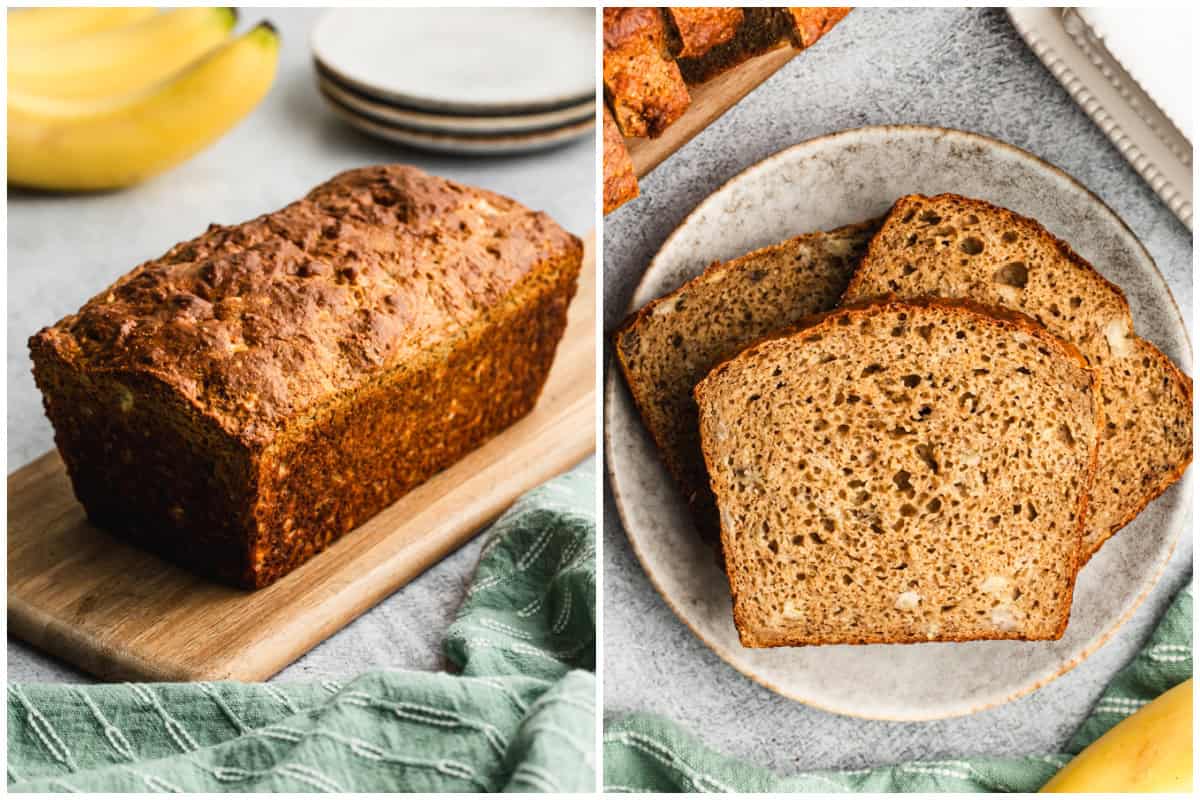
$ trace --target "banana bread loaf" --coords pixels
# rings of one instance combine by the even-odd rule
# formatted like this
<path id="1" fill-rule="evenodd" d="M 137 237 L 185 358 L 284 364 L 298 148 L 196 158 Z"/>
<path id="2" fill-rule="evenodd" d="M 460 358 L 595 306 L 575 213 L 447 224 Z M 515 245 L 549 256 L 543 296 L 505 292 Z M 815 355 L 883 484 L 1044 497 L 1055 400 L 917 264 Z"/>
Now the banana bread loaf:
<path id="1" fill-rule="evenodd" d="M 610 105 L 619 130 L 626 137 L 658 137 L 685 112 L 690 102 L 690 97 L 677 65 L 669 53 L 665 23 L 659 9 L 647 7 L 604 8 L 603 29 L 603 79 L 606 98 Z"/>
<path id="2" fill-rule="evenodd" d="M 681 56 L 678 65 L 687 84 L 699 84 L 711 80 L 720 74 L 758 56 L 784 46 L 804 49 L 811 46 L 850 12 L 850 7 L 831 8 L 813 7 L 744 8 L 743 20 L 733 36 L 699 54 Z"/>
<path id="3" fill-rule="evenodd" d="M 743 9 L 735 7 L 669 7 L 662 10 L 668 23 L 668 38 L 671 54 L 676 58 L 698 57 L 733 38 L 744 19 Z"/>
<path id="4" fill-rule="evenodd" d="M 210 226 L 206 233 L 129 272 L 75 313 L 31 337 L 34 374 L 77 496 L 95 524 L 209 577 L 253 589 L 268 585 L 528 412 L 539 395 L 565 324 L 582 257 L 581 243 L 542 213 L 530 211 L 512 200 L 401 166 L 379 166 L 343 173 L 283 209 L 236 226 Z"/>
<path id="5" fill-rule="evenodd" d="M 630 154 L 623 138 L 609 109 L 605 105 L 603 112 L 603 213 L 607 214 L 639 195 L 639 188 Z"/>

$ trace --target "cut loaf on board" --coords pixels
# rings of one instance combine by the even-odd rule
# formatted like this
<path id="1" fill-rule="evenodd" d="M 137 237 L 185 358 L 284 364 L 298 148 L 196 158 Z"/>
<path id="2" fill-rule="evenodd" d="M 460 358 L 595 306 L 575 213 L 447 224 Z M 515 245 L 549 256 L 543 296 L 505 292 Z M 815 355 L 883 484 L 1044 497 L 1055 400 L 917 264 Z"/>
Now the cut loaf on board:
<path id="1" fill-rule="evenodd" d="M 1099 372 L 1100 395 L 1105 416 L 1088 528 L 1085 534 L 1085 559 L 1183 474 L 1192 457 L 1192 381 L 1150 343 L 1135 336 L 1131 312 L 1122 291 L 1036 221 L 982 201 L 954 195 L 925 196 L 913 195 L 898 199 L 846 291 L 845 302 L 853 303 L 888 294 L 904 297 L 938 296 L 970 299 L 1022 311 L 1075 345 Z"/>
<path id="2" fill-rule="evenodd" d="M 720 510 L 721 535 L 740 639 L 746 647 L 847 643 L 893 643 L 987 639 L 1057 639 L 1066 628 L 1079 558 L 1089 487 L 1095 466 L 1099 414 L 1094 395 L 1095 373 L 1075 348 L 1022 315 L 963 302 L 930 299 L 843 308 L 807 321 L 792 332 L 760 342 L 718 366 L 696 388 L 703 450 Z"/>
<path id="3" fill-rule="evenodd" d="M 631 316 L 615 334 L 616 355 L 635 403 L 668 469 L 689 502 L 695 522 L 705 539 L 715 543 L 718 538 L 716 511 L 701 453 L 693 389 L 713 366 L 755 341 L 812 314 L 834 308 L 878 223 L 867 222 L 830 231 L 803 235 L 712 266 L 671 293 L 650 303 Z"/>

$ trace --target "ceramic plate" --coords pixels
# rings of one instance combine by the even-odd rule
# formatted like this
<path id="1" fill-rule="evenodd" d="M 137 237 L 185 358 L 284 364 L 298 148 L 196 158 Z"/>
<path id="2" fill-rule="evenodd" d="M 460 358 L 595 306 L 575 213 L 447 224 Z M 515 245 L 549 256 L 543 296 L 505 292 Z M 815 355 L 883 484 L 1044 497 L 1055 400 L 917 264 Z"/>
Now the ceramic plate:
<path id="1" fill-rule="evenodd" d="M 404 108 L 357 92 L 326 77 L 318 75 L 318 86 L 324 95 L 355 111 L 385 123 L 432 133 L 496 135 L 547 132 L 555 128 L 594 120 L 595 104 L 592 100 L 557 111 L 507 116 L 483 116 L 449 115 Z"/>
<path id="2" fill-rule="evenodd" d="M 709 548 L 700 542 L 688 519 L 686 506 L 668 477 L 614 367 L 607 378 L 605 430 L 610 478 L 620 515 L 635 552 L 654 585 L 692 631 L 735 668 L 782 695 L 833 712 L 875 719 L 924 720 L 968 714 L 1018 698 L 1073 668 L 1109 638 L 1132 613 L 1160 577 L 1182 526 L 1189 489 L 1181 483 L 1171 488 L 1098 552 L 1078 575 L 1070 623 L 1062 640 L 1051 642 L 988 642 L 752 649 L 740 647 L 732 619 L 728 585 Z M 829 135 L 789 148 L 744 171 L 700 204 L 662 246 L 635 293 L 631 310 L 672 290 L 707 265 L 804 232 L 828 229 L 883 214 L 903 194 L 953 192 L 984 199 L 1034 217 L 1067 241 L 1128 294 L 1139 332 L 1191 373 L 1191 351 L 1183 321 L 1166 284 L 1147 252 L 1122 221 L 1083 186 L 1056 168 L 1015 147 L 974 134 L 922 127 L 870 127 Z"/>
<path id="3" fill-rule="evenodd" d="M 501 114 L 551 110 L 587 101 L 595 96 L 595 25 L 593 9 L 555 8 L 362 8 L 333 10 L 324 15 L 314 27 L 311 43 L 315 58 L 343 83 L 405 105 L 440 112 Z"/>
<path id="4" fill-rule="evenodd" d="M 492 135 L 482 134 L 450 134 L 429 132 L 395 125 L 362 114 L 345 106 L 329 95 L 324 95 L 335 113 L 352 126 L 372 136 L 399 144 L 437 152 L 473 155 L 506 155 L 537 151 L 562 144 L 588 134 L 595 126 L 594 116 L 582 122 L 533 133 Z"/>

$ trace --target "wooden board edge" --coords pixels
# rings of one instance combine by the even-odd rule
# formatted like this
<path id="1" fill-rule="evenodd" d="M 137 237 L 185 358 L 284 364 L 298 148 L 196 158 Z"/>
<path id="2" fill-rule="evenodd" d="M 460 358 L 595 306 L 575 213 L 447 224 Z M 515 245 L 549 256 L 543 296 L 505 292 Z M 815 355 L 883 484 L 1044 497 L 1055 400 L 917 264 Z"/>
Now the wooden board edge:
<path id="1" fill-rule="evenodd" d="M 688 87 L 693 99 L 687 111 L 658 138 L 626 138 L 625 142 L 634 166 L 635 175 L 640 180 L 680 149 L 803 51 L 792 46 L 784 46 L 754 58 L 728 71 L 705 83 Z"/>

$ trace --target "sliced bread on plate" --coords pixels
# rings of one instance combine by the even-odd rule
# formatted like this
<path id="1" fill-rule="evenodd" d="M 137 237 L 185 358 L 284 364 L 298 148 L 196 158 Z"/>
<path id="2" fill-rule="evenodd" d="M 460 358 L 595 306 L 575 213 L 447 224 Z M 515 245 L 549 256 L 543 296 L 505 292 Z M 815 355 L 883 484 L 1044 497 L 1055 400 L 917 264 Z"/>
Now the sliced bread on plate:
<path id="1" fill-rule="evenodd" d="M 960 301 L 930 300 L 885 302 L 837 310 L 800 324 L 797 330 L 753 345 L 715 368 L 696 388 L 703 450 L 719 508 L 721 537 L 739 637 L 746 647 L 827 644 L 1060 638 L 1066 627 L 1079 558 L 1089 489 L 1095 467 L 1099 418 L 1094 372 L 1075 348 L 1025 316 Z"/>
<path id="2" fill-rule="evenodd" d="M 809 315 L 834 308 L 879 222 L 875 221 L 797 237 L 712 266 L 671 293 L 648 304 L 627 319 L 614 335 L 616 356 L 635 403 L 667 467 L 688 501 L 701 534 L 714 544 L 718 538 L 716 513 L 700 446 L 693 389 L 712 367 L 761 337 L 788 326 Z"/>
<path id="3" fill-rule="evenodd" d="M 1158 349 L 1135 335 L 1132 316 L 1124 294 L 1063 242 L 1034 220 L 979 200 L 948 194 L 931 197 L 912 195 L 898 199 L 869 248 L 845 295 L 845 302 L 854 303 L 890 293 L 903 297 L 939 296 L 969 299 L 1022 311 L 1075 345 L 1097 370 L 1104 416 L 1099 462 L 1085 544 L 1085 559 L 1183 474 L 1192 457 L 1192 382 Z"/>

